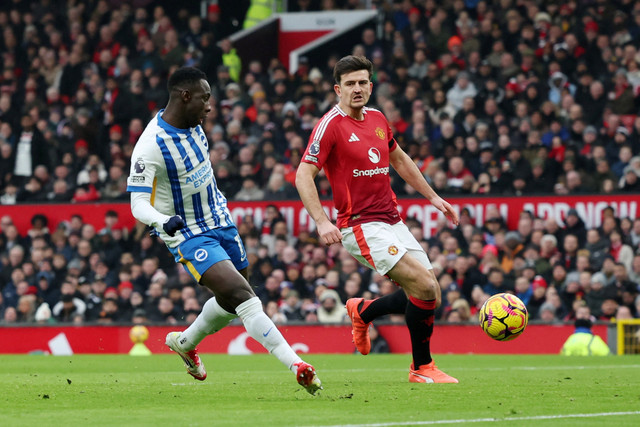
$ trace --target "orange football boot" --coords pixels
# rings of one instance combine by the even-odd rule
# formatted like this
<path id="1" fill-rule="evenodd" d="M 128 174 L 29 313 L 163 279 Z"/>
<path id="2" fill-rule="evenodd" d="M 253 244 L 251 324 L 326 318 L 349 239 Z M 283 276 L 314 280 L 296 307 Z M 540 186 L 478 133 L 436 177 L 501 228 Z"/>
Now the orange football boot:
<path id="1" fill-rule="evenodd" d="M 423 365 L 418 369 L 414 369 L 413 362 L 411 365 L 409 375 L 409 382 L 416 383 L 459 383 L 457 379 L 450 376 L 438 369 L 433 360 L 429 364 Z"/>
<path id="2" fill-rule="evenodd" d="M 351 298 L 346 301 L 346 306 L 347 312 L 352 324 L 352 329 L 353 341 L 357 349 L 361 354 L 366 355 L 371 351 L 371 344 L 369 334 L 369 323 L 365 323 L 360 316 L 358 309 L 359 304 L 365 300 L 362 298 Z"/>

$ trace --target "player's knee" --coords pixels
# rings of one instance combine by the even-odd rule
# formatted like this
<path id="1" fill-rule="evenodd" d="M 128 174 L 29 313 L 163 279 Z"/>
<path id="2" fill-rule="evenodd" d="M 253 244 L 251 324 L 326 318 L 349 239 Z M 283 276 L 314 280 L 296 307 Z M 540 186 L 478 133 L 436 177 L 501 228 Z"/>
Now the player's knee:
<path id="1" fill-rule="evenodd" d="M 438 290 L 439 285 L 435 276 L 428 274 L 416 274 L 414 280 L 417 285 L 421 288 L 429 292 L 434 292 Z"/>
<path id="2" fill-rule="evenodd" d="M 442 302 L 442 293 L 440 287 L 440 285 L 435 277 L 436 276 L 430 275 L 429 285 L 428 285 L 430 289 L 433 293 L 436 304 L 436 308 L 440 307 L 440 306 Z"/>
<path id="3" fill-rule="evenodd" d="M 230 312 L 235 313 L 237 307 L 244 302 L 251 298 L 255 296 L 255 295 L 250 288 L 246 289 L 243 287 L 235 287 L 222 292 L 216 293 L 216 298 L 221 307 Z"/>
<path id="4" fill-rule="evenodd" d="M 423 299 L 427 300 L 431 300 L 435 299 L 438 306 L 440 305 L 441 301 L 441 294 L 439 291 L 439 285 L 437 281 L 430 275 L 422 276 L 417 278 L 418 282 L 418 290 L 419 288 Z"/>

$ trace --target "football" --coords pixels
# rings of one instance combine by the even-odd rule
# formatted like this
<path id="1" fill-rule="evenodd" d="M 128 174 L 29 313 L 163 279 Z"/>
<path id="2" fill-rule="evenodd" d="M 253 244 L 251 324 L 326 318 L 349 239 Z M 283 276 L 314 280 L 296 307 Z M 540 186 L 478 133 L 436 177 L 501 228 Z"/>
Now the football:
<path id="1" fill-rule="evenodd" d="M 525 305 L 519 298 L 514 295 L 505 293 L 500 293 L 490 297 L 483 305 L 479 313 L 479 320 L 482 330 L 491 338 L 500 341 L 507 341 L 512 340 L 522 334 L 526 327 L 528 322 L 528 313 Z"/>
<path id="2" fill-rule="evenodd" d="M 132 342 L 136 344 L 139 343 L 144 343 L 148 339 L 149 335 L 149 330 L 145 326 L 141 325 L 136 325 L 131 328 L 129 332 L 129 336 Z"/>

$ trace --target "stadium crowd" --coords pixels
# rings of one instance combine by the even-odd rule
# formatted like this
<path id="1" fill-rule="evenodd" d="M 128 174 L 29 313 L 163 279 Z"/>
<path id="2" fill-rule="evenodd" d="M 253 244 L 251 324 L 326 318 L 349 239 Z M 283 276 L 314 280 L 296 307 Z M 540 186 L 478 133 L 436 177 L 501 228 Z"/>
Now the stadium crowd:
<path id="1" fill-rule="evenodd" d="M 295 199 L 294 174 L 314 124 L 336 101 L 331 74 L 336 59 L 347 53 L 367 55 L 375 64 L 373 105 L 385 112 L 400 146 L 409 153 L 440 195 L 490 195 L 624 193 L 637 199 L 640 187 L 640 3 L 627 0 L 580 2 L 407 0 L 374 2 L 384 15 L 383 31 L 365 28 L 360 39 L 313 66 L 306 57 L 292 76 L 275 58 L 266 68 L 258 61 L 241 62 L 230 41 L 217 4 L 209 7 L 204 19 L 185 10 L 170 16 L 161 6 L 133 8 L 128 2 L 12 1 L 0 4 L 2 70 L 0 77 L 0 204 L 128 200 L 126 185 L 132 148 L 147 122 L 167 102 L 166 79 L 180 65 L 198 66 L 208 75 L 213 91 L 213 109 L 203 126 L 212 146 L 210 154 L 218 185 L 231 201 Z M 407 221 L 427 250 L 444 292 L 438 319 L 451 322 L 468 321 L 489 294 L 511 290 L 527 304 L 532 318 L 548 322 L 572 319 L 578 305 L 587 304 L 597 319 L 640 317 L 640 218 L 619 218 L 612 207 L 604 211 L 601 226 L 589 229 L 574 209 L 559 223 L 522 212 L 516 230 L 508 230 L 498 212 L 489 212 L 483 227 L 476 227 L 465 209 L 456 230 L 441 222 L 433 238 L 423 238 L 422 225 L 410 217 Z M 102 230 L 84 222 L 80 214 L 51 231 L 46 216 L 34 215 L 28 234 L 19 235 L 10 215 L 0 219 L 0 312 L 2 322 L 191 322 L 208 296 L 172 259 L 167 249 L 141 225 L 123 229 L 115 212 L 109 212 Z M 284 217 L 271 205 L 263 223 L 255 224 L 249 215 L 238 225 L 252 265 L 252 283 L 274 321 L 345 322 L 344 301 L 351 296 L 373 297 L 395 291 L 393 282 L 362 267 L 339 246 L 321 247 L 313 234 L 289 235 Z M 399 197 L 416 194 L 391 172 L 392 187 Z M 301 10 L 336 8 L 334 1 L 317 3 L 299 0 Z M 321 174 L 317 182 L 320 196 L 330 197 L 328 182 Z"/>

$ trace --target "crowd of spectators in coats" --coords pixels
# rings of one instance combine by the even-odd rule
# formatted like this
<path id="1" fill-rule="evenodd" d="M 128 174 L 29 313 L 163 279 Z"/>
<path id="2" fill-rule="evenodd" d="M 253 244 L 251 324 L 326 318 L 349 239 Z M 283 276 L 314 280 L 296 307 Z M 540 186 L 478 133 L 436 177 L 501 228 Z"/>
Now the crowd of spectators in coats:
<path id="1" fill-rule="evenodd" d="M 31 2 L 16 0 L 0 4 L 2 70 L 0 76 L 0 204 L 128 200 L 126 184 L 132 148 L 147 122 L 167 102 L 166 79 L 175 68 L 189 64 L 205 70 L 213 89 L 212 111 L 203 126 L 212 146 L 210 154 L 218 184 L 230 200 L 280 200 L 296 198 L 294 175 L 314 124 L 336 101 L 331 73 L 335 60 L 348 53 L 367 55 L 374 64 L 372 105 L 385 112 L 399 145 L 412 157 L 441 196 L 617 193 L 637 195 L 640 188 L 640 3 L 625 0 L 557 3 L 528 1 L 375 1 L 384 18 L 381 31 L 365 27 L 359 40 L 326 58 L 301 58 L 299 69 L 292 74 L 275 58 L 269 64 L 238 58 L 220 19 L 220 7 L 209 7 L 204 18 L 185 11 L 169 15 L 161 6 L 134 8 L 125 1 L 117 7 L 106 1 Z M 479 228 L 465 214 L 458 230 L 443 223 L 429 240 L 419 235 L 435 267 L 444 293 L 439 320 L 467 321 L 487 295 L 503 290 L 513 291 L 529 305 L 533 319 L 570 320 L 576 304 L 588 304 L 598 319 L 638 315 L 640 219 L 620 217 L 608 208 L 600 226 L 588 230 L 575 210 L 561 223 L 522 212 L 517 230 L 508 230 L 497 211 Z M 106 216 L 103 230 L 84 223 L 80 213 L 55 230 L 48 230 L 46 216 L 35 216 L 28 234 L 20 235 L 8 215 L 0 222 L 0 311 L 6 323 L 48 317 L 49 321 L 118 321 L 189 322 L 209 295 L 175 264 L 166 249 L 142 227 L 122 228 L 115 215 Z M 239 226 L 252 262 L 252 281 L 269 314 L 279 321 L 344 321 L 344 299 L 354 295 L 377 296 L 396 290 L 392 282 L 363 268 L 338 247 L 322 248 L 311 234 L 290 235 L 275 207 L 262 225 L 247 217 Z M 392 186 L 399 198 L 417 195 L 392 172 Z M 327 179 L 321 174 L 317 183 L 321 197 L 331 197 Z M 310 3 L 317 8 L 332 8 L 333 2 Z M 422 225 L 412 224 L 417 236 Z"/>
<path id="2" fill-rule="evenodd" d="M 528 211 L 521 212 L 516 230 L 508 230 L 498 211 L 489 208 L 484 226 L 476 227 L 466 208 L 462 210 L 460 227 L 453 229 L 443 217 L 431 238 L 424 238 L 422 224 L 414 218 L 406 219 L 410 229 L 428 253 L 441 286 L 443 303 L 437 312 L 437 320 L 452 322 L 472 321 L 485 300 L 491 295 L 501 292 L 514 293 L 527 305 L 532 321 L 571 321 L 578 306 L 588 305 L 595 319 L 604 320 L 640 317 L 640 219 L 617 218 L 613 207 L 603 210 L 603 218 L 600 227 L 587 228 L 576 210 L 570 210 L 564 222 L 538 218 Z M 36 214 L 26 235 L 21 235 L 8 214 L 0 218 L 0 313 L 5 324 L 20 322 L 179 323 L 192 321 L 211 294 L 206 288 L 199 286 L 180 264 L 176 264 L 162 242 L 140 223 L 131 229 L 123 227 L 116 212 L 108 211 L 101 229 L 83 221 L 82 215 L 74 215 L 50 231 L 46 215 Z M 289 233 L 286 221 L 275 205 L 268 205 L 262 223 L 256 224 L 252 215 L 246 215 L 238 225 L 250 262 L 250 281 L 269 315 L 278 323 L 295 322 L 341 323 L 347 321 L 344 303 L 350 297 L 373 298 L 395 292 L 398 288 L 392 281 L 362 266 L 339 245 L 323 247 L 314 233 L 303 231 L 294 237 Z M 390 316 L 385 320 L 401 322 L 402 316 Z"/>

